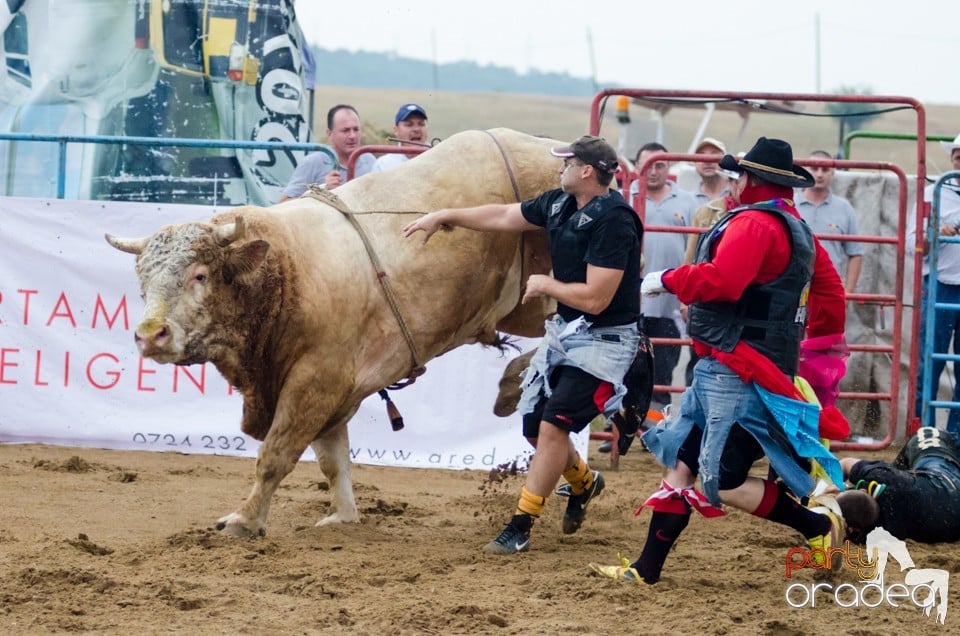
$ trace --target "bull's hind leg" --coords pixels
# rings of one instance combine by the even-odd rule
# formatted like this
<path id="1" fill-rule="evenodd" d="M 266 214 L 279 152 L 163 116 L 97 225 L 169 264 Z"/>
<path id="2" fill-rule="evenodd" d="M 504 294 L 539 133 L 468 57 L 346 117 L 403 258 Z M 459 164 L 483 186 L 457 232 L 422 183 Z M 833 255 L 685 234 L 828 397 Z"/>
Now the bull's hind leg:
<path id="1" fill-rule="evenodd" d="M 331 513 L 317 522 L 317 527 L 335 523 L 359 523 L 359 517 L 354 496 L 350 469 L 349 442 L 347 425 L 345 421 L 335 425 L 311 443 L 320 465 L 321 470 L 329 481 L 333 500 Z"/>

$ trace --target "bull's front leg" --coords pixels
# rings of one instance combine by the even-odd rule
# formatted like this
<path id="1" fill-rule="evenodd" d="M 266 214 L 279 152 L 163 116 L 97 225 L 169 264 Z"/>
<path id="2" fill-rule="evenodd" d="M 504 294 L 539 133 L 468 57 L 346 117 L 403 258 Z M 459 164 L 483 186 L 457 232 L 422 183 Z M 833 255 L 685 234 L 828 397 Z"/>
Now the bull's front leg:
<path id="1" fill-rule="evenodd" d="M 345 420 L 334 425 L 311 444 L 319 462 L 321 470 L 330 482 L 330 489 L 333 499 L 331 513 L 317 522 L 317 527 L 335 523 L 358 523 L 359 517 L 354 496 L 350 467 L 349 441 L 347 424 Z"/>
<path id="2" fill-rule="evenodd" d="M 219 519 L 215 529 L 230 535 L 241 537 L 265 536 L 266 531 L 266 522 L 272 498 L 279 484 L 292 470 L 307 444 L 305 439 L 302 445 L 280 447 L 269 443 L 269 434 L 259 451 L 255 471 L 255 483 L 248 497 L 239 509 Z"/>
<path id="3" fill-rule="evenodd" d="M 272 498 L 281 481 L 292 471 L 311 440 L 315 437 L 323 418 L 315 416 L 318 410 L 311 410 L 302 402 L 284 405 L 285 400 L 281 399 L 271 426 L 259 450 L 255 468 L 255 482 L 249 495 L 239 509 L 219 519 L 216 528 L 226 534 L 242 537 L 265 536 L 266 523 Z M 311 413 L 312 417 L 291 417 L 291 413 Z"/>

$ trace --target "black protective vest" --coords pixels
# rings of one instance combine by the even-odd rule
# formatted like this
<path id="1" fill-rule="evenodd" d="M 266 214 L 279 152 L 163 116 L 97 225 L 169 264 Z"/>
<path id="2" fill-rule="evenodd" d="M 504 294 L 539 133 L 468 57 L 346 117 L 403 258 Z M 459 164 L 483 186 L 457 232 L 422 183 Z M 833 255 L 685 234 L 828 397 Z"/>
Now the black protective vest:
<path id="1" fill-rule="evenodd" d="M 738 213 L 748 210 L 760 210 L 777 215 L 789 231 L 792 248 L 790 261 L 785 271 L 777 278 L 767 283 L 748 286 L 737 302 L 702 302 L 692 304 L 689 309 L 689 336 L 723 352 L 731 352 L 739 340 L 743 340 L 772 361 L 785 373 L 791 376 L 797 374 L 800 343 L 803 337 L 807 318 L 807 303 L 815 259 L 813 233 L 806 224 L 773 205 L 761 203 L 735 209 L 700 238 L 695 263 L 709 262 L 712 244 L 721 237 L 726 226 Z"/>
<path id="2" fill-rule="evenodd" d="M 618 214 L 631 219 L 623 223 L 632 223 L 637 237 L 629 247 L 626 265 L 623 275 L 613 297 L 606 308 L 598 314 L 590 314 L 557 301 L 557 312 L 567 323 L 583 316 L 595 327 L 601 327 L 636 323 L 640 313 L 640 300 L 637 291 L 640 281 L 640 242 L 643 236 L 643 226 L 639 218 L 616 190 L 610 190 L 604 194 L 596 196 L 581 209 L 577 209 L 576 199 L 569 194 L 561 194 L 551 205 L 546 224 L 550 248 L 554 278 L 565 283 L 577 283 L 586 282 L 587 260 L 594 252 L 595 248 L 591 247 L 594 242 L 595 230 L 601 222 L 605 223 L 607 236 L 617 230 Z M 624 231 L 619 233 L 621 246 L 626 237 Z"/>

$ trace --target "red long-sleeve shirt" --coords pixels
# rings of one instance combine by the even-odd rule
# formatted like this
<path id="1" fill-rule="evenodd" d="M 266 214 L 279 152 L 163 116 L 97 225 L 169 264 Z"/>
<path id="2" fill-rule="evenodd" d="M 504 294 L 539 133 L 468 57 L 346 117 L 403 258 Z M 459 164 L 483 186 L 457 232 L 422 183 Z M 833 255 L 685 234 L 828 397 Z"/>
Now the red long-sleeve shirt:
<path id="1" fill-rule="evenodd" d="M 687 305 L 697 302 L 736 302 L 749 285 L 765 283 L 775 279 L 785 271 L 790 259 L 790 238 L 784 225 L 770 213 L 761 211 L 743 211 L 731 219 L 719 240 L 714 244 L 711 262 L 683 265 L 664 274 L 662 280 L 665 287 Z M 808 305 L 807 338 L 840 333 L 844 332 L 846 304 L 843 284 L 825 249 L 814 238 L 816 255 Z M 781 209 L 800 220 L 798 212 L 791 205 L 782 205 Z M 752 189 L 767 192 L 775 188 L 766 186 Z"/>
<path id="2" fill-rule="evenodd" d="M 711 261 L 678 267 L 662 275 L 663 286 L 686 304 L 711 301 L 732 302 L 738 300 L 748 285 L 769 282 L 784 272 L 790 260 L 790 238 L 782 222 L 767 211 L 743 211 L 731 219 L 720 238 L 715 242 Z M 825 249 L 814 238 L 816 255 L 808 302 L 807 337 L 843 334 L 845 322 L 845 294 L 842 282 Z M 694 350 L 702 357 L 714 357 L 728 366 L 745 382 L 756 382 L 765 389 L 784 395 L 801 398 L 792 381 L 778 369 L 773 362 L 742 341 L 737 344 L 732 352 L 723 352 L 694 340 Z M 792 195 L 791 189 L 775 186 L 750 187 L 741 194 L 741 200 L 750 203 Z M 780 208 L 799 219 L 797 211 L 785 201 L 780 201 Z"/>

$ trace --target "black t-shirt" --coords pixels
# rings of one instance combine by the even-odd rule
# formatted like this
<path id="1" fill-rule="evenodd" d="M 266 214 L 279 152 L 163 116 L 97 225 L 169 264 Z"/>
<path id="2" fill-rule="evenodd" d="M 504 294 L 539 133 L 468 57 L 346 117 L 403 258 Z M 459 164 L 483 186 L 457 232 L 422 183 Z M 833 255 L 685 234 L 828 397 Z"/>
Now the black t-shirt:
<path id="1" fill-rule="evenodd" d="M 910 539 L 927 543 L 960 541 L 960 494 L 955 483 L 958 479 L 950 480 L 937 472 L 922 470 L 902 470 L 882 461 L 862 460 L 854 464 L 848 479 L 855 484 L 860 480 L 876 481 L 887 486 L 877 498 L 880 510 L 880 519 L 878 524 L 899 539 Z"/>
<path id="2" fill-rule="evenodd" d="M 621 325 L 636 322 L 639 316 L 639 258 L 642 227 L 635 213 L 618 192 L 612 190 L 593 199 L 580 210 L 576 210 L 576 199 L 557 188 L 521 204 L 522 215 L 529 222 L 547 229 L 551 253 L 554 279 L 566 283 L 586 282 L 587 265 L 623 270 L 624 274 L 610 304 L 598 315 L 589 314 L 558 302 L 558 314 L 568 322 L 582 316 L 595 326 Z"/>

